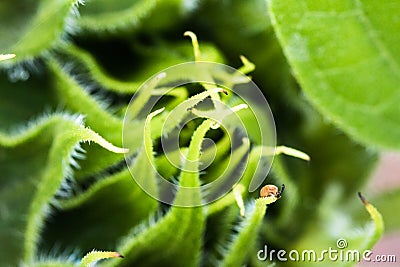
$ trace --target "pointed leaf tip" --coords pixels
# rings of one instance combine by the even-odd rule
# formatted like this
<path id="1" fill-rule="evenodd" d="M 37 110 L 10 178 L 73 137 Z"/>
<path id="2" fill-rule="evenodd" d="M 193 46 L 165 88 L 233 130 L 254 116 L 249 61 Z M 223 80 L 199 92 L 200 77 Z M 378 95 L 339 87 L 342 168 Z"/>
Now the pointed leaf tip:
<path id="1" fill-rule="evenodd" d="M 363 204 L 366 205 L 368 204 L 368 202 L 364 196 L 363 196 L 361 192 L 358 192 L 358 195 Z"/>
<path id="2" fill-rule="evenodd" d="M 374 223 L 375 227 L 375 232 L 372 239 L 374 241 L 371 243 L 375 244 L 379 239 L 383 233 L 384 231 L 384 222 L 382 216 L 378 210 L 371 204 L 368 201 L 361 193 L 362 192 L 358 192 L 358 195 L 360 199 L 364 205 L 366 209 Z"/>
<path id="3" fill-rule="evenodd" d="M 81 267 L 88 267 L 92 265 L 95 262 L 102 259 L 117 258 L 124 258 L 124 256 L 117 252 L 105 251 L 99 251 L 93 250 L 85 255 L 82 259 L 81 263 Z"/>
<path id="4" fill-rule="evenodd" d="M 14 58 L 17 56 L 14 54 L 0 54 L 0 61 L 1 61 L 5 60 Z"/>
<path id="5" fill-rule="evenodd" d="M 200 52 L 198 40 L 196 34 L 191 31 L 186 31 L 184 34 L 184 36 L 187 36 L 191 38 L 193 48 L 194 52 L 195 61 L 200 61 L 201 59 L 201 54 Z"/>

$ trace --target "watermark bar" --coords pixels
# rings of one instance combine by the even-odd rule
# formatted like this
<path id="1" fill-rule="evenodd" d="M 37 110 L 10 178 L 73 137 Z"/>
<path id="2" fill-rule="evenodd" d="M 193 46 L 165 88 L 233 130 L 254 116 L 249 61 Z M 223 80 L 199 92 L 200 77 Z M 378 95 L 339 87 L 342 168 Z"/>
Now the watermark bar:
<path id="1" fill-rule="evenodd" d="M 347 241 L 341 238 L 336 241 L 336 248 L 330 247 L 321 251 L 317 251 L 312 249 L 306 250 L 296 250 L 294 249 L 289 251 L 281 249 L 282 250 L 277 250 L 273 249 L 269 250 L 267 245 L 262 249 L 257 252 L 257 258 L 261 261 L 276 261 L 284 262 L 288 261 L 297 262 L 322 262 L 326 261 L 337 262 L 359 262 L 361 261 L 377 263 L 392 263 L 397 262 L 396 255 L 389 255 L 375 254 L 370 250 L 365 250 L 361 251 L 352 249 L 347 249 Z"/>

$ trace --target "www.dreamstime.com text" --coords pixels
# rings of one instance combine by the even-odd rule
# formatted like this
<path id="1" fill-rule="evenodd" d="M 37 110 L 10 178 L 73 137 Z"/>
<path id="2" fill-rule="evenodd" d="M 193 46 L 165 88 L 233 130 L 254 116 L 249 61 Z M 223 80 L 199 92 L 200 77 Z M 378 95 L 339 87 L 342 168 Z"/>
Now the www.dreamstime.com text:
<path id="1" fill-rule="evenodd" d="M 256 257 L 261 261 L 275 261 L 275 260 L 283 262 L 289 261 L 298 262 L 322 262 L 326 261 L 337 262 L 358 262 L 362 261 L 369 262 L 392 263 L 397 261 L 396 255 L 375 255 L 372 250 L 363 250 L 363 251 L 352 249 L 347 249 L 347 241 L 344 239 L 338 239 L 336 243 L 337 247 L 335 248 L 331 247 L 319 251 L 311 249 L 303 250 L 295 250 L 295 249 L 288 251 L 282 249 L 278 250 L 272 249 L 269 250 L 266 244 L 263 249 L 259 250 Z"/>

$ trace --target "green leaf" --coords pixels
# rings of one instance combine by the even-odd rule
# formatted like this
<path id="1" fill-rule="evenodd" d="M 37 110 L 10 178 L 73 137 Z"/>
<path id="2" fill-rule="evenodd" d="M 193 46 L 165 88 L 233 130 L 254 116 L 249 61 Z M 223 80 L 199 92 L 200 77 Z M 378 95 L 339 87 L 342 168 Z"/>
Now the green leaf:
<path id="1" fill-rule="evenodd" d="M 355 193 L 362 186 L 375 158 L 374 153 L 354 143 L 310 106 L 294 78 L 274 34 L 265 0 L 194 1 L 180 0 L 147 0 L 110 2 L 105 0 L 92 0 L 80 7 L 81 18 L 74 18 L 60 7 L 67 2 L 54 3 L 49 0 L 33 0 L 22 3 L 0 3 L 1 31 L 6 39 L 0 41 L 0 54 L 16 52 L 1 50 L 1 44 L 24 45 L 23 53 L 0 64 L 7 66 L 18 64 L 7 72 L 10 78 L 27 78 L 24 67 L 39 66 L 26 82 L 12 83 L 2 74 L 0 81 L 0 130 L 10 130 L 45 113 L 51 113 L 57 110 L 80 114 L 86 118 L 85 125 L 114 144 L 121 146 L 121 131 L 130 136 L 124 146 L 131 149 L 125 159 L 95 144 L 82 143 L 70 116 L 43 128 L 41 122 L 30 125 L 41 133 L 11 146 L 0 145 L 0 242 L 7 244 L 0 253 L 1 262 L 8 266 L 77 267 L 82 254 L 97 248 L 122 252 L 126 259 L 115 259 L 99 262 L 99 266 L 213 266 L 217 264 L 259 266 L 281 265 L 280 263 L 263 262 L 257 259 L 258 244 L 267 244 L 273 248 L 324 248 L 335 243 L 338 230 L 353 248 L 363 249 L 372 245 L 380 234 L 373 223 L 359 230 L 368 215 L 355 198 Z M 137 95 L 130 111 L 127 103 L 143 82 L 166 67 L 194 59 L 192 45 L 181 35 L 188 29 L 200 34 L 201 52 L 201 59 L 240 66 L 240 55 L 244 54 L 249 60 L 239 71 L 252 72 L 252 79 L 263 91 L 274 113 L 279 143 L 298 148 L 311 156 L 309 163 L 283 156 L 276 157 L 270 173 L 257 166 L 267 166 L 271 157 L 260 153 L 272 149 L 258 146 L 257 124 L 248 108 L 237 113 L 249 133 L 250 144 L 242 144 L 236 121 L 226 118 L 221 124 L 225 129 L 208 130 L 210 121 L 206 121 L 198 128 L 200 117 L 190 121 L 181 129 L 183 118 L 210 114 L 223 117 L 225 112 L 204 110 L 212 100 L 220 99 L 231 108 L 244 103 L 231 95 L 219 97 L 216 92 L 199 93 L 200 86 L 185 86 L 166 92 L 167 86 L 188 73 L 170 74 L 152 89 Z M 135 182 L 146 185 L 153 196 L 165 193 L 155 172 L 155 167 L 168 181 L 195 188 L 191 191 L 173 189 L 176 204 L 205 202 L 206 196 L 197 187 L 213 180 L 227 164 L 230 155 L 232 166 L 221 180 L 244 168 L 243 178 L 228 195 L 205 207 L 180 207 L 161 204 L 146 194 Z M 235 228 L 240 210 L 235 200 L 242 198 L 248 203 L 258 196 L 258 190 L 252 193 L 246 191 L 255 173 L 269 184 L 286 185 L 284 197 L 269 208 L 267 217 L 263 221 L 264 213 L 255 213 L 253 204 L 247 205 L 247 215 L 240 227 Z M 398 221 L 390 216 L 397 201 L 396 196 L 388 195 L 375 199 L 388 223 L 388 229 L 398 229 Z M 385 25 L 393 17 L 375 14 L 390 3 L 371 3 L 365 16 L 382 29 L 391 29 Z M 178 132 L 180 151 L 174 150 L 167 156 L 159 139 L 165 121 L 164 133 L 170 136 Z M 145 119 L 148 103 L 162 95 L 162 99 L 153 109 L 166 108 L 158 117 Z M 306 1 L 307 6 L 329 5 L 330 9 L 339 10 L 344 1 Z M 348 59 L 355 58 L 372 43 L 362 40 Z M 34 19 L 40 12 L 56 14 L 42 25 Z M 201 150 L 205 132 L 217 145 Z M 187 167 L 195 172 L 180 172 L 183 154 L 195 163 L 186 162 Z M 312 35 L 313 39 L 332 35 L 332 31 L 327 27 Z M 38 212 L 36 207 L 30 208 L 40 198 L 50 209 Z M 66 40 L 64 36 L 71 33 L 72 22 L 77 23 L 80 31 Z M 10 38 L 20 39 L 25 29 L 32 29 L 28 40 L 16 41 Z M 320 12 L 322 21 L 326 15 L 344 17 L 339 12 Z M 225 76 L 211 74 L 219 84 L 225 84 Z M 197 163 L 212 162 L 210 166 L 200 172 Z M 398 97 L 382 87 L 392 98 L 387 103 L 392 106 Z M 337 87 L 353 98 L 360 97 L 344 87 Z M 249 145 L 251 149 L 246 167 L 242 163 Z M 28 222 L 37 226 L 30 226 L 28 243 L 24 234 Z M 125 126 L 124 114 L 131 111 L 130 124 Z M 345 38 L 341 37 L 331 43 L 339 48 Z M 283 147 L 281 151 L 305 157 L 297 152 Z M 339 49 L 329 53 L 342 60 L 337 54 L 349 50 Z M 347 23 L 344 32 L 352 31 L 355 23 Z M 289 7 L 287 11 L 295 15 L 303 11 Z M 390 75 L 381 83 L 386 86 L 394 78 Z M 327 25 L 314 23 L 309 30 Z M 376 39 L 385 38 L 386 34 L 376 33 Z M 227 138 L 226 132 L 233 133 L 234 141 Z M 371 69 L 380 75 L 386 70 Z M 344 110 L 358 106 L 346 104 Z M 29 44 L 41 46 L 35 51 Z M 207 91 L 213 86 L 201 84 Z M 366 96 L 374 95 L 376 91 L 370 90 Z M 394 113 L 386 112 L 388 121 Z M 393 41 L 399 37 L 395 34 L 390 34 Z M 374 79 L 370 74 L 364 83 Z M 28 59 L 39 57 L 33 64 Z M 293 68 L 297 78 L 301 72 Z M 52 114 L 49 120 L 62 115 Z M 377 111 L 387 112 L 378 105 Z M 13 12 L 1 12 L 11 7 Z"/>
<path id="2" fill-rule="evenodd" d="M 104 251 L 92 251 L 88 253 L 87 253 L 83 259 L 82 258 L 81 265 L 83 267 L 90 267 L 95 262 L 102 259 L 117 258 L 123 258 L 123 256 L 116 252 Z"/>
<path id="3" fill-rule="evenodd" d="M 121 145 L 122 119 L 114 116 L 104 108 L 104 106 L 89 95 L 89 93 L 82 88 L 80 84 L 63 69 L 59 63 L 53 59 L 49 59 L 48 63 L 52 76 L 52 80 L 57 91 L 59 102 L 67 106 L 70 111 L 80 113 L 84 113 L 86 117 L 85 120 L 88 125 L 97 132 L 101 134 L 113 142 Z"/>
<path id="4" fill-rule="evenodd" d="M 0 192 L 1 218 L 0 236 L 4 239 L 9 241 L 6 249 L 0 251 L 2 262 L 8 265 L 16 265 L 22 260 L 31 263 L 36 256 L 40 230 L 50 212 L 50 204 L 58 190 L 63 187 L 64 177 L 70 177 L 72 173 L 72 166 L 76 165 L 74 158 L 79 155 L 75 150 L 80 142 L 93 141 L 105 148 L 116 153 L 121 153 L 126 151 L 112 145 L 94 132 L 83 126 L 80 117 L 73 117 L 66 115 L 56 114 L 32 123 L 30 127 L 23 132 L 14 135 L 0 133 L 0 153 L 1 157 L 0 166 L 2 170 L 1 182 L 3 186 Z M 21 169 L 21 162 L 25 163 Z"/>
<path id="5" fill-rule="evenodd" d="M 119 238 L 128 234 L 130 229 L 141 223 L 154 213 L 158 205 L 155 199 L 157 195 L 157 188 L 154 171 L 151 171 L 154 165 L 154 162 L 150 124 L 151 118 L 161 111 L 161 110 L 149 115 L 145 123 L 144 137 L 144 142 L 143 146 L 135 160 L 133 165 L 119 173 L 103 179 L 95 183 L 85 192 L 72 198 L 58 201 L 57 206 L 59 208 L 57 213 L 53 215 L 52 223 L 47 224 L 44 234 L 44 243 L 41 247 L 51 246 L 45 249 L 50 250 L 52 246 L 58 245 L 64 248 L 72 247 L 78 248 L 82 251 L 86 251 L 96 247 L 112 249 Z M 71 227 L 76 229 L 75 231 L 76 235 L 65 234 Z M 133 174 L 135 181 L 131 179 Z M 116 199 L 115 195 L 121 196 Z M 76 221 L 77 216 L 80 220 Z M 109 215 L 104 217 L 105 213 Z M 109 229 L 104 232 L 103 229 Z M 139 181 L 139 185 L 135 183 Z"/>
<path id="6" fill-rule="evenodd" d="M 289 146 L 298 148 L 311 156 L 311 161 L 307 164 L 299 160 L 286 157 L 276 157 L 272 168 L 272 172 L 266 180 L 268 183 L 287 184 L 285 198 L 274 205 L 269 214 L 269 220 L 263 225 L 259 236 L 262 241 L 276 247 L 288 247 L 303 235 L 320 203 L 326 189 L 336 184 L 345 189 L 341 198 L 342 202 L 346 203 L 365 182 L 368 174 L 376 159 L 374 152 L 354 143 L 310 106 L 291 75 L 291 69 L 287 64 L 280 47 L 274 35 L 270 24 L 265 0 L 257 1 L 234 1 L 205 1 L 199 6 L 200 14 L 194 18 L 198 31 L 207 31 L 215 43 L 222 48 L 231 65 L 237 64 L 238 55 L 243 54 L 256 65 L 255 71 L 251 74 L 255 83 L 260 86 L 267 98 L 273 112 L 276 125 L 278 142 Z M 247 9 L 242 6 L 253 6 L 258 4 L 260 8 L 255 8 L 253 16 L 261 21 L 267 21 L 264 26 L 255 29 L 251 19 L 239 15 Z M 314 232 L 315 237 L 319 236 L 318 230 Z M 232 29 L 236 29 L 235 34 L 231 33 Z M 252 167 L 250 159 L 248 169 Z M 279 160 L 279 169 L 275 166 Z M 235 200 L 231 197 L 230 204 Z"/>
<path id="7" fill-rule="evenodd" d="M 179 25 L 187 15 L 187 13 L 193 10 L 196 5 L 194 0 L 192 4 L 182 0 L 145 0 L 133 1 L 124 0 L 117 3 L 112 3 L 106 0 L 97 0 L 89 2 L 80 9 L 82 15 L 79 21 L 79 26 L 83 29 L 85 33 L 94 33 L 100 35 L 130 34 L 134 32 L 156 33 L 168 30 Z"/>
<path id="8" fill-rule="evenodd" d="M 164 111 L 164 107 L 151 113 L 147 117 L 145 122 L 144 129 L 143 146 L 138 157 L 137 162 L 137 167 L 132 169 L 131 172 L 134 177 L 135 181 L 139 184 L 144 191 L 152 197 L 158 199 L 159 195 L 159 192 L 157 184 L 158 173 L 155 169 L 155 159 L 154 154 L 152 137 L 151 132 L 151 122 L 152 118 Z"/>
<path id="9" fill-rule="evenodd" d="M 212 186 L 207 193 L 207 199 L 213 200 L 217 196 L 222 192 L 228 192 L 236 184 L 235 179 L 240 184 L 240 179 L 244 174 L 246 164 L 248 159 L 248 155 L 250 143 L 247 139 L 243 139 L 242 144 L 237 148 L 229 154 L 227 158 L 216 163 L 218 167 L 217 169 L 213 169 L 207 170 L 207 176 L 208 182 L 212 182 Z M 210 215 L 214 213 L 222 210 L 228 206 L 233 204 L 234 202 L 233 192 L 230 192 L 209 205 L 207 210 L 207 214 Z M 227 188 L 227 186 L 231 186 L 231 188 Z"/>
<path id="10" fill-rule="evenodd" d="M 398 138 L 400 131 L 399 123 L 400 111 L 398 104 L 399 93 L 397 89 L 400 79 L 400 38 L 396 33 L 400 23 L 396 15 L 400 9 L 400 3 L 391 1 L 382 3 L 370 0 L 336 1 L 318 1 L 270 0 L 270 12 L 274 28 L 295 75 L 307 96 L 316 107 L 336 125 L 360 142 L 386 148 L 400 148 Z"/>
<path id="11" fill-rule="evenodd" d="M 205 224 L 205 215 L 202 207 L 178 207 L 184 205 L 197 205 L 201 204 L 199 171 L 182 171 L 179 180 L 179 187 L 185 189 L 188 187 L 194 190 L 178 190 L 172 207 L 166 215 L 155 223 L 139 228 L 139 232 L 134 231 L 122 241 L 118 249 L 127 258 L 110 266 L 126 266 L 133 263 L 137 266 L 148 266 L 156 264 L 161 257 L 167 263 L 167 259 L 173 261 L 175 266 L 197 266 L 199 262 L 200 251 L 202 243 L 202 236 Z M 203 138 L 213 123 L 211 120 L 205 120 L 197 129 L 192 138 L 186 160 L 184 170 L 191 170 L 198 169 L 198 162 Z M 183 245 L 186 249 L 182 250 Z M 157 253 L 157 257 L 153 256 Z"/>
<path id="12" fill-rule="evenodd" d="M 127 0 L 119 1 L 116 3 L 105 0 L 97 0 L 89 2 L 80 9 L 81 16 L 78 22 L 81 28 L 87 31 L 92 31 L 98 33 L 110 33 L 137 27 L 141 24 L 141 20 L 148 15 L 149 12 L 156 7 L 157 0 L 141 0 L 132 2 Z"/>
<path id="13" fill-rule="evenodd" d="M 247 192 L 248 185 L 253 177 L 256 170 L 256 168 L 260 160 L 261 162 L 265 159 L 263 158 L 260 159 L 259 149 L 256 147 L 251 150 L 248 156 L 247 163 L 244 170 L 243 174 L 239 183 L 245 190 L 243 190 L 242 195 L 244 197 L 248 195 L 248 190 Z M 234 192 L 231 191 L 223 197 L 212 203 L 208 207 L 208 216 L 223 210 L 227 207 L 232 205 L 236 205 L 235 202 Z M 243 155 L 239 149 L 238 149 L 229 156 L 235 161 L 240 161 Z M 246 145 L 242 145 L 242 150 L 243 148 L 247 149 Z M 225 174 L 229 176 L 230 172 L 228 172 Z"/>
<path id="14" fill-rule="evenodd" d="M 128 169 L 119 173 L 106 177 L 95 183 L 86 191 L 78 195 L 71 198 L 58 200 L 56 204 L 57 209 L 53 212 L 51 221 L 47 223 L 42 235 L 42 242 L 40 246 L 42 253 L 51 252 L 52 248 L 56 246 L 62 249 L 74 248 L 79 250 L 81 253 L 96 248 L 106 249 L 110 250 L 114 249 L 117 242 L 121 237 L 127 235 L 132 228 L 144 222 L 154 213 L 158 206 L 157 202 L 140 188 L 134 181 Z M 140 168 L 141 161 L 139 159 L 133 168 Z M 75 229 L 73 234 L 69 233 L 70 228 Z M 148 170 L 142 167 L 142 173 Z M 148 174 L 145 178 L 152 179 Z"/>
<path id="15" fill-rule="evenodd" d="M 272 171 L 276 176 L 275 180 L 285 185 L 290 190 L 290 194 L 285 194 L 284 204 L 282 206 L 282 212 L 278 224 L 286 221 L 290 221 L 298 200 L 298 189 L 296 185 L 289 176 L 282 164 L 280 157 L 275 157 L 273 162 Z M 267 164 L 274 152 L 272 150 L 272 154 L 264 153 L 269 149 L 259 146 L 255 146 L 250 152 L 245 168 L 240 181 L 238 185 L 243 188 L 247 188 L 256 171 L 257 166 L 260 162 L 263 164 Z M 234 205 L 235 201 L 234 193 L 232 190 L 222 198 L 210 204 L 207 211 L 209 215 L 210 215 L 222 210 L 228 206 Z M 236 157 L 240 155 L 242 157 L 243 155 L 236 153 L 240 150 L 238 149 L 231 154 L 231 159 L 237 166 L 237 161 Z M 241 192 L 242 197 L 246 197 L 248 194 L 248 190 L 241 190 L 244 192 Z M 304 157 L 304 153 L 292 149 L 288 151 L 295 151 Z M 222 166 L 226 163 L 222 162 L 217 165 Z M 230 175 L 229 171 L 226 175 Z M 275 152 L 280 153 L 280 150 Z"/>
<path id="16" fill-rule="evenodd" d="M 225 251 L 223 245 L 229 242 L 227 237 L 232 235 L 232 230 L 235 226 L 238 219 L 239 210 L 236 205 L 231 205 L 226 208 L 220 212 L 207 215 L 207 220 L 204 239 L 203 254 L 202 256 L 203 260 L 201 266 L 211 267 L 216 265 L 223 257 L 222 253 Z"/>
<path id="17" fill-rule="evenodd" d="M 234 238 L 233 242 L 229 246 L 226 253 L 224 254 L 224 258 L 218 266 L 243 266 L 248 259 L 256 243 L 258 230 L 262 223 L 267 209 L 266 205 L 272 203 L 271 200 L 267 200 L 268 196 L 267 198 L 260 198 L 250 205 L 247 206 L 247 211 L 245 219 L 239 227 L 238 234 Z"/>
<path id="18" fill-rule="evenodd" d="M 95 49 L 103 40 L 99 40 L 95 39 L 90 41 L 85 45 L 85 49 L 78 46 L 70 45 L 64 46 L 59 49 L 61 53 L 69 57 L 68 59 L 78 63 L 78 66 L 83 67 L 82 71 L 88 71 L 90 75 L 89 80 L 93 80 L 107 90 L 123 94 L 128 94 L 136 92 L 145 81 L 153 75 L 171 66 L 193 60 L 193 54 L 192 47 L 189 42 L 173 42 L 169 43 L 157 41 L 155 45 L 141 45 L 137 43 L 131 44 L 129 43 L 124 46 L 127 51 L 123 51 L 125 61 L 129 54 L 131 57 L 128 64 L 121 63 L 121 59 L 116 56 L 110 58 L 109 51 L 105 51 L 108 55 L 100 54 Z M 220 53 L 212 44 L 205 43 L 201 45 L 204 56 L 204 60 L 219 62 L 224 62 Z M 100 60 L 105 57 L 109 60 Z M 113 69 L 111 74 L 109 69 Z M 130 46 L 127 49 L 126 45 Z"/>
<path id="19" fill-rule="evenodd" d="M 123 124 L 123 120 L 111 114 L 108 110 L 104 109 L 104 104 L 91 97 L 89 93 L 70 75 L 66 71 L 56 60 L 52 58 L 48 60 L 48 65 L 51 75 L 51 83 L 59 104 L 63 105 L 70 111 L 76 113 L 85 114 L 85 119 L 86 123 L 89 127 L 117 145 L 122 145 L 121 135 Z M 110 153 L 96 147 L 90 147 L 84 146 L 86 153 L 86 160 L 80 162 L 82 171 L 79 170 L 76 174 L 76 178 L 80 180 L 87 175 L 91 175 L 96 172 L 101 172 L 104 168 L 123 160 L 123 156 Z M 139 143 L 135 149 L 139 148 L 141 144 Z"/>
<path id="20" fill-rule="evenodd" d="M 1 37 L 0 46 L 0 52 L 13 53 L 18 56 L 12 61 L 7 61 L 1 64 L 14 64 L 37 57 L 44 52 L 62 41 L 65 30 L 70 31 L 74 30 L 74 16 L 72 11 L 79 2 L 76 0 L 64 0 L 60 1 L 42 0 L 29 1 L 29 5 L 25 2 L 6 1 L 0 3 L 0 33 Z M 15 78 L 25 78 L 23 76 Z"/>

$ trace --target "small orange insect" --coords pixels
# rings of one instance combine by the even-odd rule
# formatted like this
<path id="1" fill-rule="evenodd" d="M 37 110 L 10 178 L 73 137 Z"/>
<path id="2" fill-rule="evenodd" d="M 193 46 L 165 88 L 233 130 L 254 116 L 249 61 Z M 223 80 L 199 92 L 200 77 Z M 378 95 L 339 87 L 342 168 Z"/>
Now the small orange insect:
<path id="1" fill-rule="evenodd" d="M 285 187 L 285 186 L 283 183 L 280 191 L 279 191 L 277 186 L 273 185 L 265 185 L 265 186 L 261 188 L 260 192 L 260 196 L 263 197 L 275 196 L 276 198 L 280 198 L 284 191 Z"/>

